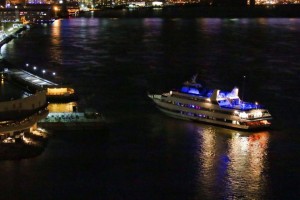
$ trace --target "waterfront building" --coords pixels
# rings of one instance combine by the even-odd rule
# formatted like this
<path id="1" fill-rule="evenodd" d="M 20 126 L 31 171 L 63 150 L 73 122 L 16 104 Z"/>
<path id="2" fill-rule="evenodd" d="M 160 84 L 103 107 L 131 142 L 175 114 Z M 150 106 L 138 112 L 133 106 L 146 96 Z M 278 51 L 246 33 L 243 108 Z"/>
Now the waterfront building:
<path id="1" fill-rule="evenodd" d="M 145 7 L 146 5 L 147 4 L 143 1 L 139 1 L 141 2 L 128 2 L 129 7 Z"/>
<path id="2" fill-rule="evenodd" d="M 252 0 L 256 3 L 253 4 L 258 5 L 271 5 L 286 4 L 299 4 L 300 2 L 300 0 Z M 250 0 L 248 0 L 248 3 L 246 4 L 250 5 Z"/>
<path id="3" fill-rule="evenodd" d="M 4 0 L 2 4 L 0 5 L 4 4 L 2 5 L 7 5 L 4 7 L 8 7 L 14 5 L 12 6 L 16 5 L 20 5 L 35 4 L 52 4 L 56 2 L 53 0 L 6 0 L 6 1 Z"/>
<path id="4" fill-rule="evenodd" d="M 49 22 L 53 21 L 54 16 L 53 12 L 54 13 L 52 5 L 46 4 L 39 4 L 37 5 L 33 4 L 20 7 L 22 6 L 16 7 L 4 8 L 0 9 L 0 21 L 3 22 L 24 22 L 22 23 L 29 22 L 34 22 L 32 23 L 39 22 L 37 23 L 44 22 Z"/>
<path id="5" fill-rule="evenodd" d="M 46 95 L 46 91 L 39 91 L 33 94 L 30 94 L 19 90 L 14 87 L 10 86 L 6 81 L 4 74 L 1 74 L 1 86 L 0 93 L 1 93 L 0 100 L 0 141 L 2 141 L 9 137 L 14 138 L 27 133 L 31 133 L 37 130 L 37 122 L 44 118 L 48 115 Z"/>
<path id="6" fill-rule="evenodd" d="M 164 0 L 166 1 L 162 1 L 164 5 L 179 5 L 192 4 L 213 5 L 232 5 L 236 6 L 257 5 L 266 5 L 293 4 L 299 4 L 300 0 Z M 121 5 L 130 5 L 135 4 L 137 5 L 145 1 L 145 5 L 152 5 L 155 0 L 148 0 L 144 1 L 140 0 L 96 0 L 94 1 L 88 0 L 86 1 L 79 1 L 80 4 L 100 6 L 101 7 L 113 7 Z"/>

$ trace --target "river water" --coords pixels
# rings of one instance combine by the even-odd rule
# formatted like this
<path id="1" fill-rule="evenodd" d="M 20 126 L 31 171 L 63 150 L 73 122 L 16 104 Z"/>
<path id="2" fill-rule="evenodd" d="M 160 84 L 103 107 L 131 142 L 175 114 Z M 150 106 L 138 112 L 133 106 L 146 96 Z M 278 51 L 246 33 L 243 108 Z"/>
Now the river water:
<path id="1" fill-rule="evenodd" d="M 232 19 L 206 18 L 184 19 L 138 18 L 124 19 L 110 18 L 75 18 L 55 21 L 52 25 L 33 28 L 1 48 L 1 52 L 8 62 L 26 69 L 25 63 L 30 63 L 28 70 L 33 66 L 39 67 L 34 73 L 39 74 L 43 68 L 47 71 L 46 75 L 56 71 L 55 82 L 71 84 L 79 94 L 78 109 L 92 108 L 98 110 L 110 121 L 107 130 L 84 132 L 69 132 L 53 133 L 44 152 L 39 157 L 14 161 L 0 161 L 1 197 L 51 199 L 68 198 L 117 199 L 296 199 L 299 195 L 300 161 L 299 110 L 300 98 L 299 91 L 300 55 L 300 19 L 276 18 Z M 178 87 L 196 73 L 211 88 L 218 88 L 230 90 L 235 86 L 241 88 L 245 100 L 257 102 L 266 106 L 274 117 L 272 129 L 258 132 L 245 132 L 198 123 L 177 120 L 166 116 L 159 112 L 147 96 L 147 92 L 163 92 Z"/>

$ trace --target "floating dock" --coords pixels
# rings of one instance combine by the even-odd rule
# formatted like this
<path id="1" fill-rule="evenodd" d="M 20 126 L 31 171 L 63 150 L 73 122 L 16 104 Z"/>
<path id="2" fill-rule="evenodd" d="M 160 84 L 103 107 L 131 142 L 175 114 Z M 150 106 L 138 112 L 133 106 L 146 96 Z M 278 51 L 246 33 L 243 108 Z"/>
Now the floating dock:
<path id="1" fill-rule="evenodd" d="M 47 117 L 41 120 L 37 123 L 38 127 L 44 128 L 44 129 L 52 131 L 70 131 L 91 130 L 97 130 L 102 129 L 105 127 L 106 121 L 103 116 L 97 113 L 93 113 L 73 112 L 51 112 L 53 113 L 49 113 Z"/>

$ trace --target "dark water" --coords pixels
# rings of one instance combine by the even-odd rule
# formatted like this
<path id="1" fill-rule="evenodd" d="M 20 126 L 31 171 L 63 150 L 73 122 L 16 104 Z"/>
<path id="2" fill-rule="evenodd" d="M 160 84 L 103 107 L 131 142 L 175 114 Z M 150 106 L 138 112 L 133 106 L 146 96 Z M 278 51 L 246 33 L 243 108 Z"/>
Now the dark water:
<path id="1" fill-rule="evenodd" d="M 50 199 L 59 198 L 128 199 L 297 199 L 299 195 L 300 162 L 299 109 L 300 100 L 299 89 L 300 57 L 300 19 L 202 19 L 113 19 L 79 18 L 56 21 L 52 26 L 31 29 L 22 38 L 18 38 L 0 49 L 7 61 L 22 67 L 26 62 L 59 74 L 55 81 L 71 83 L 80 95 L 79 108 L 95 108 L 104 114 L 111 122 L 107 130 L 91 132 L 69 133 L 54 133 L 44 153 L 35 158 L 12 161 L 0 161 L 1 197 Z M 178 86 L 196 73 L 212 88 L 232 89 L 235 85 L 242 88 L 243 76 L 247 75 L 244 94 L 245 100 L 256 101 L 267 106 L 274 117 L 272 130 L 249 133 L 168 118 L 158 111 L 147 96 L 148 91 L 162 92 Z"/>

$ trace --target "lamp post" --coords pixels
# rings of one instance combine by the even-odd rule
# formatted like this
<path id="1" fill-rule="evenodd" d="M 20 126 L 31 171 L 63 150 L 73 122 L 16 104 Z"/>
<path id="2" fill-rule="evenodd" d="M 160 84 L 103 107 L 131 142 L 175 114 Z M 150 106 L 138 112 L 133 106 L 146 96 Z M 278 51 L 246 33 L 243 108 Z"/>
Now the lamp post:
<path id="1" fill-rule="evenodd" d="M 19 22 L 19 13 L 18 6 L 15 6 L 15 22 Z"/>
<path id="2" fill-rule="evenodd" d="M 55 16 L 54 15 L 55 19 L 58 17 L 57 14 L 59 10 L 60 9 L 56 6 L 54 6 L 54 10 Z"/>

